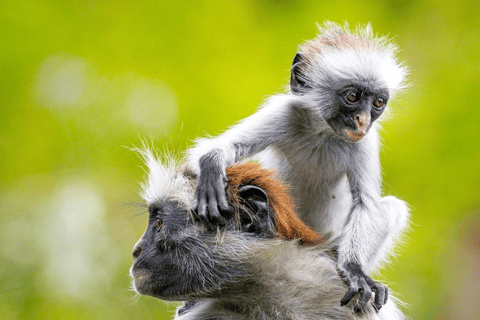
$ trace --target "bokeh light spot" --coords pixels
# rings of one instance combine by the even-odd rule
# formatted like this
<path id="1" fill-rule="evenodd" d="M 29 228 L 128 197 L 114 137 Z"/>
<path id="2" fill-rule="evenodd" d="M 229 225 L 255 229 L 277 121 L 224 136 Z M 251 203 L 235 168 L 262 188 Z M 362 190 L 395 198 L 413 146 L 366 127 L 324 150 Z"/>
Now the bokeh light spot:
<path id="1" fill-rule="evenodd" d="M 86 60 L 77 56 L 70 57 L 63 55 L 52 55 L 45 59 L 38 68 L 35 87 L 35 97 L 40 104 L 49 107 L 78 107 L 87 105 L 83 100 L 88 83 L 88 76 L 91 71 L 90 67 Z"/>

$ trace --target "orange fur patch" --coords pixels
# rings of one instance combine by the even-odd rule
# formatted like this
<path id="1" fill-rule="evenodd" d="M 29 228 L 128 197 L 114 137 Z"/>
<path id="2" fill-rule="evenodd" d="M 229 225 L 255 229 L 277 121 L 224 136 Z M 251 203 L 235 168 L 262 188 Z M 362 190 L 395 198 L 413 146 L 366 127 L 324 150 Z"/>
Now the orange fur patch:
<path id="1" fill-rule="evenodd" d="M 314 245 L 322 242 L 321 236 L 303 222 L 296 214 L 293 203 L 288 194 L 286 188 L 277 180 L 272 177 L 273 173 L 271 171 L 261 168 L 259 164 L 247 163 L 230 166 L 227 169 L 227 176 L 228 180 L 227 191 L 229 195 L 238 195 L 238 188 L 248 184 L 257 186 L 263 189 L 269 198 L 270 210 L 275 222 L 275 228 L 279 237 L 287 239 L 300 239 L 301 243 L 305 245 Z M 231 196 L 229 201 L 238 203 L 240 199 Z"/>

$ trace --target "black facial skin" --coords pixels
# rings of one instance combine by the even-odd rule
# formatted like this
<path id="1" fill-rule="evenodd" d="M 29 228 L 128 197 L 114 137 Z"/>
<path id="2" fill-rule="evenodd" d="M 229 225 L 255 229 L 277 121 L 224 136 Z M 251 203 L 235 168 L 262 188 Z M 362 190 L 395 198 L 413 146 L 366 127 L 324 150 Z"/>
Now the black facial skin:
<path id="1" fill-rule="evenodd" d="M 374 121 L 378 119 L 385 109 L 388 98 L 388 91 L 384 89 L 380 89 L 374 91 L 364 86 L 352 84 L 354 85 L 348 85 L 335 92 L 335 100 L 336 106 L 335 111 L 325 119 L 328 124 L 337 135 L 344 140 L 352 142 L 358 142 L 367 134 Z"/>
<path id="2" fill-rule="evenodd" d="M 203 226 L 196 221 L 192 221 L 190 213 L 174 202 L 166 200 L 157 204 L 150 206 L 148 226 L 142 238 L 136 245 L 132 253 L 134 262 L 130 272 L 135 280 L 135 288 L 139 293 L 152 296 L 164 300 L 186 300 L 194 298 L 199 292 L 205 297 L 206 290 L 213 296 L 239 290 L 232 285 L 235 280 L 245 276 L 245 266 L 243 261 L 228 261 L 220 257 L 222 246 L 218 245 L 216 250 L 212 250 L 212 244 L 215 234 L 207 231 Z M 243 200 L 237 218 L 232 215 L 226 218 L 225 228 L 249 233 L 250 235 L 265 238 L 274 236 L 273 221 L 269 211 L 268 199 L 263 190 L 255 186 L 244 186 L 239 189 L 239 195 Z"/>
<path id="3" fill-rule="evenodd" d="M 378 119 L 383 112 L 386 106 L 389 97 L 387 89 L 377 88 L 360 82 L 343 85 L 340 89 L 332 90 L 333 96 L 332 101 L 328 115 L 324 115 L 325 120 L 338 137 L 347 142 L 358 142 L 367 134 L 374 121 Z M 294 95 L 303 95 L 307 92 L 312 89 L 302 70 L 305 65 L 305 53 L 299 52 L 295 57 L 292 64 L 290 85 L 291 91 Z"/>
<path id="4" fill-rule="evenodd" d="M 187 210 L 182 210 L 174 202 L 164 201 L 149 208 L 149 219 L 147 228 L 142 238 L 136 245 L 133 252 L 134 264 L 131 272 L 135 279 L 135 286 L 140 293 L 150 295 L 156 297 L 164 297 L 172 295 L 182 290 L 178 285 L 180 279 L 173 271 L 176 267 L 175 258 L 173 254 L 172 247 L 180 245 L 185 246 L 193 240 L 186 234 L 180 233 L 188 223 L 189 216 Z"/>

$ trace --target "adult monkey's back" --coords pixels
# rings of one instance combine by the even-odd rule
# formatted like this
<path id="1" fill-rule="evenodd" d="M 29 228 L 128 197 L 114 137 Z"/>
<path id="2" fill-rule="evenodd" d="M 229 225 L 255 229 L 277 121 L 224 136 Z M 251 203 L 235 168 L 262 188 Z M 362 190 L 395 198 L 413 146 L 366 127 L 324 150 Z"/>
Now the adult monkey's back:
<path id="1" fill-rule="evenodd" d="M 374 291 L 375 305 L 379 310 L 388 299 L 388 288 L 382 284 L 375 282 L 368 276 L 392 250 L 394 240 L 398 238 L 408 223 L 408 209 L 405 203 L 393 197 L 381 197 L 381 176 L 379 158 L 379 139 L 375 122 L 385 110 L 387 103 L 403 86 L 406 69 L 395 57 L 396 47 L 383 37 L 375 37 L 370 27 L 358 28 L 353 34 L 348 28 L 326 22 L 317 38 L 302 45 L 293 62 L 290 85 L 291 92 L 271 97 L 258 112 L 240 122 L 216 138 L 199 140 L 196 146 L 189 151 L 190 165 L 199 173 L 199 183 L 196 193 L 198 215 L 213 228 L 215 223 L 223 224 L 225 220 L 219 212 L 229 211 L 225 193 L 226 180 L 225 168 L 238 161 L 259 153 L 258 157 L 265 166 L 276 168 L 280 178 L 292 187 L 291 194 L 298 204 L 298 211 L 303 220 L 335 244 L 338 255 L 337 268 L 350 286 L 342 301 L 342 305 L 347 303 L 359 292 L 361 296 L 357 307 L 363 309 Z M 348 202 L 346 210 L 341 209 Z"/>

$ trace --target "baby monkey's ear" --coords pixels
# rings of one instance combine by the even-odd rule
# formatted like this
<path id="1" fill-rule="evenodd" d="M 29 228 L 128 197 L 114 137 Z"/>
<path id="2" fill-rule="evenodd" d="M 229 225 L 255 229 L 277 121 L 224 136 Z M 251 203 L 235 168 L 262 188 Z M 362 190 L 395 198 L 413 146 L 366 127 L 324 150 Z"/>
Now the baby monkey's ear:
<path id="1" fill-rule="evenodd" d="M 240 215 L 240 220 L 241 230 L 245 232 L 254 233 L 260 236 L 264 237 L 275 234 L 274 225 L 270 210 L 268 196 L 262 188 L 252 185 L 247 185 L 239 187 L 238 194 L 241 199 L 242 203 L 247 209 L 248 213 L 241 210 Z"/>
<path id="2" fill-rule="evenodd" d="M 291 92 L 295 95 L 303 95 L 306 90 L 310 88 L 306 82 L 306 78 L 304 74 L 306 66 L 306 55 L 302 52 L 298 52 L 295 56 L 292 63 L 291 72 L 290 86 Z"/>

